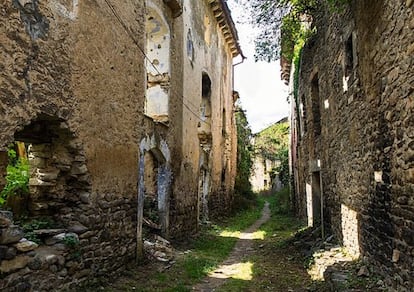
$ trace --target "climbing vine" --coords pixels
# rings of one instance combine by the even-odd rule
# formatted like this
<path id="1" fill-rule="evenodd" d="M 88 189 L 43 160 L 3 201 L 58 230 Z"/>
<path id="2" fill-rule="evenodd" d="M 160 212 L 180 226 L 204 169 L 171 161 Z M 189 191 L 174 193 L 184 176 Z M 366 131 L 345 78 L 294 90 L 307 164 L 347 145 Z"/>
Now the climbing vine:
<path id="1" fill-rule="evenodd" d="M 237 128 L 237 172 L 235 182 L 235 191 L 236 195 L 242 196 L 246 198 L 252 198 L 253 193 L 252 192 L 251 184 L 249 180 L 251 172 L 253 162 L 252 161 L 252 147 L 251 143 L 252 133 L 249 125 L 247 119 L 246 115 L 241 106 L 237 106 L 235 115 Z"/>

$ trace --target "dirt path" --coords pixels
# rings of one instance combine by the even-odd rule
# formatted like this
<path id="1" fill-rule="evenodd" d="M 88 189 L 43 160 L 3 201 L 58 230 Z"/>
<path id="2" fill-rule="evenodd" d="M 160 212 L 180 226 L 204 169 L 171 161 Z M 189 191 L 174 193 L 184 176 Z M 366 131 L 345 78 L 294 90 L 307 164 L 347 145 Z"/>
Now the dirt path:
<path id="1" fill-rule="evenodd" d="M 225 261 L 215 270 L 211 273 L 197 285 L 193 286 L 193 291 L 214 291 L 224 284 L 224 283 L 236 273 L 238 273 L 239 265 L 244 259 L 250 255 L 255 251 L 253 247 L 254 246 L 253 233 L 258 230 L 261 225 L 267 222 L 270 218 L 270 213 L 269 204 L 270 203 L 266 202 L 262 211 L 262 216 L 252 225 L 241 233 L 240 238 L 237 242 L 233 250 Z"/>

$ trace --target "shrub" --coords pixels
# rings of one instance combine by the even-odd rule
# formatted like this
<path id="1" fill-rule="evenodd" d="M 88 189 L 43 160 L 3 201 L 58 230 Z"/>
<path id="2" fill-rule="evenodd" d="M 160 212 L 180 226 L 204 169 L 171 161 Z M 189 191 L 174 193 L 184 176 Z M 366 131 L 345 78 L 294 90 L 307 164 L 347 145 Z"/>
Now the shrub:
<path id="1" fill-rule="evenodd" d="M 0 193 L 0 206 L 4 205 L 8 197 L 13 195 L 20 194 L 29 194 L 29 189 L 28 185 L 29 181 L 29 166 L 28 162 L 26 158 L 18 158 L 15 149 L 9 149 L 8 152 L 9 161 L 9 165 L 7 166 L 6 185 Z"/>

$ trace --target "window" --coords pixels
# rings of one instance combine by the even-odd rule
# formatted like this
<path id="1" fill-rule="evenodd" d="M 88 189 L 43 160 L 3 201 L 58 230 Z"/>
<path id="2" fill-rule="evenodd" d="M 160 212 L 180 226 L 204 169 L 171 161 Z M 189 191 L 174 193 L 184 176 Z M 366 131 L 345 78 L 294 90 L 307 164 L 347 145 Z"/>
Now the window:
<path id="1" fill-rule="evenodd" d="M 354 66 L 353 48 L 353 44 L 352 33 L 351 35 L 348 39 L 345 44 L 345 76 L 348 77 L 349 77 L 352 71 Z"/>
<path id="2" fill-rule="evenodd" d="M 319 81 L 318 74 L 314 74 L 316 75 L 312 78 L 311 85 L 312 106 L 313 121 L 313 125 L 315 137 L 316 137 L 320 136 L 321 132 L 321 123 L 320 106 Z"/>
<path id="3" fill-rule="evenodd" d="M 345 42 L 344 47 L 343 73 L 343 92 L 347 92 L 350 84 L 353 78 L 352 74 L 354 69 L 356 65 L 356 56 L 354 38 L 354 33 L 351 33 L 350 35 Z"/>
<path id="4" fill-rule="evenodd" d="M 305 95 L 303 95 L 301 96 L 300 109 L 300 120 L 302 125 L 302 129 L 301 133 L 303 136 L 305 132 L 306 134 L 307 128 L 307 117 L 306 106 L 306 102 Z"/>
<path id="5" fill-rule="evenodd" d="M 212 82 L 208 74 L 204 72 L 202 74 L 201 103 L 200 104 L 200 121 L 198 125 L 198 133 L 201 140 L 209 140 L 211 135 L 211 118 L 212 112 L 211 114 L 212 109 L 211 104 L 211 86 Z"/>

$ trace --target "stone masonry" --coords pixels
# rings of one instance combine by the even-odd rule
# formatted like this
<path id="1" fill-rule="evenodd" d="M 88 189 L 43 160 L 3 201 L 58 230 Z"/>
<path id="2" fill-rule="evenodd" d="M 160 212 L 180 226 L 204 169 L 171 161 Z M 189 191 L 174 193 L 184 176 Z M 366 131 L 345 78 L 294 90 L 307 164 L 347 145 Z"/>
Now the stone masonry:
<path id="1" fill-rule="evenodd" d="M 294 166 L 295 186 L 294 199 L 298 213 L 304 216 L 312 214 L 314 219 L 309 224 L 318 225 L 323 220 L 325 227 L 330 228 L 355 257 L 359 256 L 371 263 L 384 278 L 389 291 L 414 291 L 414 97 L 414 10 L 413 1 L 353 1 L 344 11 L 332 12 L 327 8 L 314 20 L 319 31 L 306 44 L 302 54 L 299 78 L 299 97 L 292 111 L 295 126 L 292 148 Z"/>
<path id="2" fill-rule="evenodd" d="M 225 2 L 220 0 L 199 1 L 161 0 L 136 1 L 34 0 L 0 0 L 0 187 L 4 187 L 8 162 L 7 151 L 16 141 L 26 144 L 30 173 L 29 196 L 13 201 L 19 212 L 0 211 L 0 291 L 39 291 L 72 290 L 86 282 L 102 276 L 115 276 L 129 263 L 141 258 L 144 239 L 152 232 L 167 238 L 180 238 L 196 232 L 202 219 L 203 208 L 211 208 L 210 216 L 224 212 L 231 207 L 236 163 L 236 134 L 233 112 L 232 59 L 241 53 L 234 25 Z M 206 145 L 199 132 L 210 126 Z M 39 225 L 39 221 L 47 225 L 27 231 L 28 224 Z M 206 200 L 204 205 L 200 205 L 201 197 Z"/>

